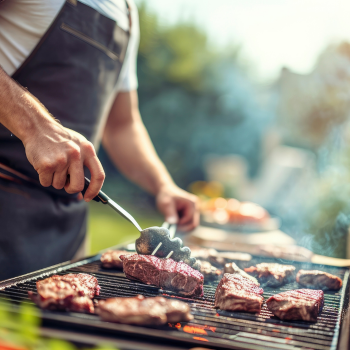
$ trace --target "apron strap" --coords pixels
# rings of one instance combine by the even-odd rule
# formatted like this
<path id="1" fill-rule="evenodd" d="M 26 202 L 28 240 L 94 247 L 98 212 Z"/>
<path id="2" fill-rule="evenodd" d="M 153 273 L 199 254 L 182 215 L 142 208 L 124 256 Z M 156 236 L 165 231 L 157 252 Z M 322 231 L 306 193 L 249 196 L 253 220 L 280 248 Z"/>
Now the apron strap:
<path id="1" fill-rule="evenodd" d="M 39 186 L 39 182 L 21 173 L 2 163 L 0 163 L 0 177 L 5 179 L 11 181 L 18 183 L 23 183 L 22 180 Z"/>
<path id="2" fill-rule="evenodd" d="M 129 33 L 131 33 L 132 22 L 131 15 L 131 9 L 129 5 L 127 0 L 125 0 L 126 5 L 127 9 L 127 13 L 129 21 Z"/>

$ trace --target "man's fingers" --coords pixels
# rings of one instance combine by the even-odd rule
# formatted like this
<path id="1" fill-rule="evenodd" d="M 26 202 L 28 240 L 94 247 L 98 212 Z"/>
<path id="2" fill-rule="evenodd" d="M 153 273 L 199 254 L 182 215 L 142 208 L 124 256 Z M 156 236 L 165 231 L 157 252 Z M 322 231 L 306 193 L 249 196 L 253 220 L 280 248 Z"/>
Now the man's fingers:
<path id="1" fill-rule="evenodd" d="M 59 190 L 63 188 L 65 186 L 67 179 L 67 169 L 65 169 L 61 171 L 56 171 L 53 176 L 52 186 L 57 189 Z"/>
<path id="2" fill-rule="evenodd" d="M 91 201 L 95 196 L 97 196 L 102 187 L 105 178 L 105 174 L 102 166 L 99 160 L 96 155 L 95 156 L 91 156 L 85 159 L 84 164 L 90 170 L 91 176 L 90 183 L 86 192 L 85 191 L 84 200 L 87 202 Z"/>
<path id="3" fill-rule="evenodd" d="M 67 181 L 64 187 L 65 191 L 68 193 L 72 194 L 80 192 L 84 189 L 84 173 L 83 166 L 82 162 L 78 161 L 75 161 L 70 164 L 68 171 L 69 177 L 69 181 Z"/>
<path id="4" fill-rule="evenodd" d="M 159 199 L 157 204 L 159 209 L 163 214 L 165 217 L 165 221 L 171 224 L 176 224 L 178 221 L 178 215 L 176 207 L 176 204 L 174 200 L 171 196 L 164 196 L 160 198 Z"/>
<path id="5" fill-rule="evenodd" d="M 196 228 L 199 224 L 200 220 L 200 216 L 199 212 L 195 212 L 192 219 L 189 223 L 185 224 L 183 224 L 179 225 L 179 229 L 182 231 L 190 231 Z"/>
<path id="6" fill-rule="evenodd" d="M 179 225 L 184 225 L 190 223 L 193 219 L 197 211 L 197 208 L 196 201 L 192 201 L 187 199 L 181 199 L 182 203 L 179 206 L 180 211 L 181 213 L 179 223 Z"/>
<path id="7" fill-rule="evenodd" d="M 53 181 L 53 172 L 44 172 L 39 174 L 39 180 L 41 185 L 45 187 L 50 187 Z"/>

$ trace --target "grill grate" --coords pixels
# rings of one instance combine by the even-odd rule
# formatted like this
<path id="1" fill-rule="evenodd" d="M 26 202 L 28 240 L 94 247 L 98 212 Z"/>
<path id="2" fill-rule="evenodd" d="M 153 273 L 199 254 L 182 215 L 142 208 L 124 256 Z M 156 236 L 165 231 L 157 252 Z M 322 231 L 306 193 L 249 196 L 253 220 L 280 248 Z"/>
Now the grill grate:
<path id="1" fill-rule="evenodd" d="M 100 295 L 96 299 L 102 299 L 118 296 L 122 297 L 139 295 L 150 296 L 164 295 L 163 297 L 180 299 L 189 303 L 195 319 L 189 323 L 171 324 L 165 327 L 149 328 L 114 324 L 100 321 L 96 315 L 43 311 L 43 319 L 57 321 L 56 326 L 60 324 L 69 324 L 78 327 L 81 331 L 108 332 L 130 333 L 137 334 L 141 337 L 151 337 L 159 341 L 166 339 L 186 343 L 214 346 L 218 348 L 237 349 L 264 349 L 268 347 L 272 349 L 337 349 L 342 312 L 347 306 L 347 301 L 344 297 L 347 290 L 349 274 L 348 269 L 315 265 L 307 263 L 294 263 L 297 269 L 318 269 L 335 274 L 343 279 L 343 288 L 337 292 L 325 291 L 325 305 L 316 324 L 302 321 L 282 321 L 273 316 L 265 304 L 259 315 L 240 312 L 228 312 L 213 309 L 215 291 L 218 281 L 204 283 L 204 298 L 192 299 L 178 296 L 174 293 L 160 290 L 155 287 L 126 279 L 121 271 L 101 269 L 97 256 L 79 263 L 71 264 L 25 279 L 17 279 L 15 284 L 8 283 L 2 290 L 0 285 L 0 298 L 14 302 L 33 303 L 28 299 L 27 292 L 36 289 L 35 281 L 53 274 L 79 273 L 90 273 L 97 278 L 101 287 Z M 284 291 L 301 288 L 294 282 L 276 289 L 264 288 L 264 295 L 265 300 L 272 295 Z M 262 262 L 277 261 L 272 259 L 255 257 L 248 263 L 235 262 L 242 268 Z"/>

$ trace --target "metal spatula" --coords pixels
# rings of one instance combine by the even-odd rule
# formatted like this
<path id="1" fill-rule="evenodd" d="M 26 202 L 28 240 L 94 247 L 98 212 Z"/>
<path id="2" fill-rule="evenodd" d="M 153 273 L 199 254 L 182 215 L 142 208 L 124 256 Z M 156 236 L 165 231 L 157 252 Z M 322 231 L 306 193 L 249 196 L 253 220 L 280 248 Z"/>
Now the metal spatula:
<path id="1" fill-rule="evenodd" d="M 159 257 L 171 257 L 177 261 L 183 261 L 193 267 L 198 269 L 199 266 L 195 258 L 190 257 L 191 251 L 188 247 L 184 247 L 181 238 L 174 238 L 176 230 L 176 226 L 165 222 L 161 227 L 152 227 L 142 230 L 140 226 L 134 218 L 128 212 L 107 196 L 104 192 L 100 191 L 98 195 L 93 198 L 94 201 L 109 205 L 115 211 L 134 225 L 140 233 L 140 237 L 136 241 L 135 246 L 137 253 L 147 255 L 155 255 Z M 91 181 L 85 177 L 85 184 L 84 189 L 82 192 L 84 195 Z"/>
<path id="2" fill-rule="evenodd" d="M 130 214 L 124 209 L 106 195 L 104 192 L 100 191 L 98 195 L 92 199 L 94 200 L 94 201 L 103 203 L 108 205 L 119 214 L 134 225 L 140 233 L 142 231 L 141 227 L 131 214 Z M 82 192 L 83 196 L 84 195 L 90 183 L 89 179 L 85 177 L 85 184 L 84 189 Z"/>

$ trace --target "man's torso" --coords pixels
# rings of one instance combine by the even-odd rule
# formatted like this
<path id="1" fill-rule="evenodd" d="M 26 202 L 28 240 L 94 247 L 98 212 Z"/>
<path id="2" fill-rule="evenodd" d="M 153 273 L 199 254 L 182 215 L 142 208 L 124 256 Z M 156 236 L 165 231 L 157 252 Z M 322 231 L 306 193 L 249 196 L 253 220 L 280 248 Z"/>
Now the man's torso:
<path id="1" fill-rule="evenodd" d="M 33 50 L 51 24 L 54 19 L 64 4 L 65 0 L 6 0 L 0 6 L 0 66 L 11 76 Z M 129 28 L 129 24 L 126 4 L 125 0 L 81 0 L 81 2 L 93 8 L 101 14 L 114 20 L 118 23 L 118 26 L 127 31 Z"/>

